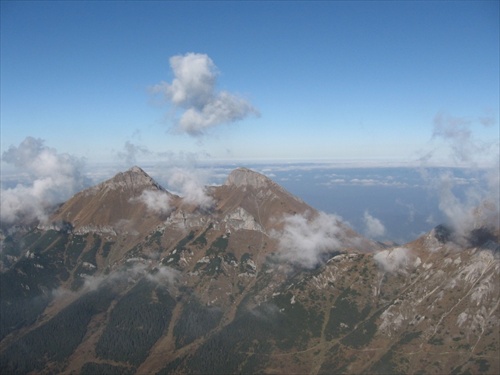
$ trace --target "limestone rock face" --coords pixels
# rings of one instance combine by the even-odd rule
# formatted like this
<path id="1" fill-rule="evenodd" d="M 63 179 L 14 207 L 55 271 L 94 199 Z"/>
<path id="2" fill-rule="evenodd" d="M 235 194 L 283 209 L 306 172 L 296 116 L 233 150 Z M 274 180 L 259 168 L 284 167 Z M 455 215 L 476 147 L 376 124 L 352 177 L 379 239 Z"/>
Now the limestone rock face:
<path id="1" fill-rule="evenodd" d="M 227 224 L 230 229 L 234 229 L 236 230 L 243 229 L 262 232 L 264 230 L 261 226 L 253 216 L 248 213 L 245 209 L 239 207 L 228 214 L 224 217 L 223 222 Z"/>

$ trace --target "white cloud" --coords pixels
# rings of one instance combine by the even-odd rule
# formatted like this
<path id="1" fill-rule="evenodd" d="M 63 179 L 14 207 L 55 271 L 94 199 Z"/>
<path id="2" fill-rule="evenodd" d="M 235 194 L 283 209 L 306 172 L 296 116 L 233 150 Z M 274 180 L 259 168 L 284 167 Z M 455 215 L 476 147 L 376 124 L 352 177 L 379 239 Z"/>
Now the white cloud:
<path id="1" fill-rule="evenodd" d="M 174 269 L 166 266 L 162 266 L 154 270 L 157 272 L 149 273 L 147 274 L 147 278 L 152 281 L 159 284 L 166 285 L 174 285 L 177 281 L 181 275 L 180 271 Z"/>
<path id="2" fill-rule="evenodd" d="M 496 121 L 490 117 L 481 118 L 476 121 L 461 117 L 457 117 L 442 113 L 438 113 L 434 119 L 433 139 L 442 139 L 450 149 L 453 160 L 457 163 L 470 167 L 476 166 L 481 163 L 494 161 L 498 160 L 498 151 L 499 141 L 498 139 L 487 142 L 482 141 L 476 137 L 473 131 L 474 127 L 479 123 L 483 126 L 490 126 Z M 432 151 L 425 157 L 429 160 L 433 155 L 434 151 Z"/>
<path id="3" fill-rule="evenodd" d="M 215 65 L 207 54 L 187 53 L 188 54 L 174 56 L 169 60 L 174 76 L 171 84 L 163 82 L 152 87 L 152 92 L 163 94 L 176 108 L 184 110 L 178 122 L 178 130 L 194 136 L 201 135 L 209 128 L 222 124 L 232 123 L 245 118 L 250 115 L 258 115 L 258 111 L 246 100 L 238 96 L 225 91 L 216 92 L 216 83 L 218 72 Z"/>
<path id="4" fill-rule="evenodd" d="M 411 253 L 409 249 L 403 247 L 399 247 L 389 250 L 383 250 L 376 253 L 373 258 L 377 264 L 381 267 L 383 271 L 391 273 L 395 273 L 405 269 L 410 263 L 411 257 Z"/>
<path id="5" fill-rule="evenodd" d="M 157 213 L 161 215 L 168 215 L 172 211 L 171 202 L 171 198 L 169 194 L 165 191 L 161 190 L 144 190 L 138 198 L 141 201 L 146 204 L 147 208 L 151 211 Z"/>
<path id="6" fill-rule="evenodd" d="M 434 175 L 429 171 L 422 168 L 421 172 L 423 177 L 428 183 L 431 189 L 437 192 L 439 199 L 439 208 L 445 216 L 448 224 L 454 229 L 456 239 L 460 240 L 468 236 L 470 231 L 481 226 L 499 229 L 499 199 L 500 193 L 499 182 L 500 176 L 499 153 L 499 138 L 487 142 L 479 139 L 473 128 L 478 125 L 489 127 L 497 122 L 492 116 L 481 117 L 476 121 L 469 119 L 447 115 L 441 113 L 435 116 L 433 138 L 443 140 L 450 149 L 454 161 L 457 166 L 463 166 L 468 168 L 466 178 L 457 178 L 450 170 Z M 434 151 L 430 151 L 422 160 L 427 162 L 433 157 Z M 488 165 L 488 169 L 481 169 L 477 167 L 482 164 Z M 467 188 L 457 189 L 458 185 L 467 186 Z M 461 189 L 466 194 L 457 194 Z"/>
<path id="7" fill-rule="evenodd" d="M 88 275 L 84 276 L 84 284 L 82 290 L 84 292 L 95 290 L 109 283 L 114 283 L 122 281 L 136 281 L 144 276 L 149 280 L 158 284 L 168 286 L 174 286 L 180 276 L 180 272 L 167 266 L 162 266 L 152 269 L 150 265 L 139 261 L 131 266 L 114 271 L 106 275 L 102 274 L 97 276 L 92 276 Z"/>
<path id="8" fill-rule="evenodd" d="M 371 238 L 373 238 L 382 237 L 386 232 L 385 226 L 384 226 L 380 220 L 374 217 L 367 211 L 365 211 L 363 219 L 365 227 L 366 227 L 366 235 Z"/>
<path id="9" fill-rule="evenodd" d="M 82 160 L 67 154 L 60 154 L 55 149 L 44 146 L 44 140 L 26 137 L 18 147 L 12 146 L 2 154 L 2 161 L 12 165 L 28 176 L 28 182 L 9 189 L 1 189 L 1 204 L 0 217 L 3 222 L 11 224 L 21 220 L 31 220 L 35 219 L 46 220 L 49 213 L 48 209 L 57 203 L 63 202 L 86 185 L 86 180 L 82 172 L 84 164 Z"/>
<path id="10" fill-rule="evenodd" d="M 182 197 L 185 202 L 196 205 L 203 209 L 210 208 L 214 203 L 213 199 L 207 195 L 206 189 L 203 178 L 202 172 L 193 170 L 177 168 L 169 169 L 167 178 L 169 186 L 176 190 Z"/>
<path id="11" fill-rule="evenodd" d="M 458 236 L 467 236 L 471 230 L 480 226 L 488 226 L 498 230 L 499 222 L 499 199 L 500 195 L 499 182 L 499 174 L 498 169 L 496 171 L 492 170 L 484 176 L 487 180 L 487 188 L 482 188 L 478 183 L 465 190 L 465 196 L 460 197 L 455 193 L 454 189 L 457 183 L 450 172 L 442 172 L 433 182 L 438 190 L 439 198 L 439 208 L 446 217 L 448 222 L 453 228 Z"/>
<path id="12" fill-rule="evenodd" d="M 344 232 L 340 225 L 340 218 L 336 216 L 320 212 L 317 216 L 311 217 L 299 215 L 285 216 L 283 220 L 284 224 L 282 232 L 278 233 L 273 233 L 273 236 L 279 240 L 279 255 L 284 259 L 307 268 L 312 268 L 322 260 L 322 256 L 328 253 L 339 249 L 341 245 L 340 237 Z"/>

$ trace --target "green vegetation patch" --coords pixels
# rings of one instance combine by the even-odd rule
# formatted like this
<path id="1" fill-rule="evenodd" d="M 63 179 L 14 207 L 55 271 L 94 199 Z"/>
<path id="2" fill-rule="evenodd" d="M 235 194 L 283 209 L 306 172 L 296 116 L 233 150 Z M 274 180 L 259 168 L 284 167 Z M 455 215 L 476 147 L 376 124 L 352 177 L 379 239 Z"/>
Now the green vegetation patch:
<path id="1" fill-rule="evenodd" d="M 176 248 L 180 250 L 183 249 L 185 249 L 185 246 L 194 239 L 194 231 L 190 231 L 190 232 L 187 236 L 182 239 L 177 243 Z"/>
<path id="2" fill-rule="evenodd" d="M 356 348 L 362 347 L 370 343 L 374 336 L 377 331 L 378 325 L 377 327 L 376 321 L 380 313 L 376 313 L 368 319 L 359 324 L 356 329 L 346 335 L 341 341 L 345 345 Z M 368 304 L 361 312 L 358 316 L 359 320 L 364 320 L 369 313 L 371 308 Z"/>
<path id="3" fill-rule="evenodd" d="M 217 256 L 224 253 L 226 251 L 228 244 L 229 240 L 227 237 L 221 236 L 220 236 L 211 244 L 210 248 L 206 251 L 206 255 L 209 256 L 214 255 L 212 256 Z"/>
<path id="4" fill-rule="evenodd" d="M 90 292 L 80 298 L 64 309 L 60 313 L 43 325 L 25 335 L 8 347 L 0 356 L 0 371 L 5 374 L 16 373 L 27 373 L 33 371 L 39 371 L 46 367 L 48 362 L 56 362 L 56 372 L 63 370 L 64 363 L 80 343 L 86 332 L 88 324 L 94 315 L 106 310 L 115 296 L 107 287 L 99 290 Z"/>
<path id="5" fill-rule="evenodd" d="M 173 331 L 175 338 L 176 349 L 191 343 L 198 338 L 203 336 L 218 325 L 222 316 L 222 311 L 215 307 L 202 306 L 197 299 L 193 298 L 184 305 L 181 317 L 177 321 Z"/>
<path id="6" fill-rule="evenodd" d="M 277 296 L 271 301 L 263 303 L 252 309 L 247 308 L 250 297 L 246 296 L 238 308 L 235 320 L 218 332 L 208 338 L 198 349 L 194 355 L 185 360 L 186 373 L 258 373 L 263 371 L 269 358 L 269 354 L 275 348 L 282 350 L 289 350 L 293 348 L 300 350 L 306 348 L 311 337 L 320 335 L 323 317 L 312 310 L 308 309 L 297 300 L 292 304 L 292 293 Z"/>
<path id="7" fill-rule="evenodd" d="M 166 289 L 143 278 L 123 297 L 119 301 L 111 312 L 108 324 L 96 346 L 96 353 L 99 357 L 120 362 L 127 362 L 135 366 L 140 365 L 146 358 L 151 348 L 168 326 L 175 302 Z M 153 291 L 158 298 L 154 300 L 151 298 Z"/>
<path id="8" fill-rule="evenodd" d="M 40 231 L 35 229 L 25 234 L 21 234 L 15 233 L 11 235 L 7 235 L 4 240 L 2 244 L 2 251 L 0 255 L 2 256 L 2 260 L 6 260 L 5 255 L 18 256 L 28 249 L 39 239 L 42 234 Z"/>
<path id="9" fill-rule="evenodd" d="M 255 273 L 255 269 L 251 266 L 249 262 L 252 261 L 252 254 L 248 253 L 244 253 L 241 258 L 239 268 L 240 266 L 240 272 L 244 272 Z"/>
<path id="10" fill-rule="evenodd" d="M 115 243 L 116 242 L 105 242 L 102 248 L 102 255 L 105 259 L 106 258 L 109 256 L 110 251 L 112 247 Z"/>
<path id="11" fill-rule="evenodd" d="M 163 368 L 158 372 L 157 371 L 156 375 L 166 375 L 176 373 L 176 371 L 182 363 L 185 358 L 186 357 L 180 357 L 170 362 Z M 181 372 L 179 373 L 183 373 L 185 372 Z"/>
<path id="12" fill-rule="evenodd" d="M 276 347 L 282 350 L 289 350 L 293 348 L 300 350 L 305 349 L 311 337 L 320 335 L 323 318 L 297 301 L 292 302 L 292 293 L 282 295 L 276 296 L 272 301 L 266 302 L 250 310 L 242 306 L 247 305 L 248 297 L 241 303 L 234 321 L 219 332 L 210 337 L 197 351 L 193 356 L 186 360 L 186 372 L 191 373 L 258 373 L 263 371 L 269 358 L 269 353 Z"/>
<path id="13" fill-rule="evenodd" d="M 187 236 L 180 240 L 174 248 L 174 250 L 166 257 L 162 260 L 162 264 L 167 265 L 171 267 L 177 268 L 179 267 L 179 263 L 180 257 L 182 251 L 186 250 L 186 245 L 194 239 L 194 231 L 191 231 Z"/>
<path id="14" fill-rule="evenodd" d="M 228 252 L 224 254 L 223 257 L 224 262 L 225 262 L 231 265 L 237 265 L 238 263 L 238 261 L 235 255 L 231 252 Z"/>
<path id="15" fill-rule="evenodd" d="M 269 325 L 262 325 L 262 323 L 256 315 L 247 314 L 246 319 L 239 319 L 234 321 L 223 329 L 206 340 L 198 349 L 194 354 L 185 360 L 186 373 L 207 373 L 229 374 L 240 373 L 241 365 L 245 363 L 247 358 L 255 354 L 265 354 L 270 350 L 270 346 L 268 342 L 270 338 L 265 328 Z M 258 373 L 267 356 L 260 356 L 261 362 L 252 361 L 253 367 L 245 366 L 245 370 L 249 373 Z"/>
<path id="16" fill-rule="evenodd" d="M 86 252 L 84 254 L 81 258 L 82 262 L 87 262 L 96 265 L 96 255 L 98 250 L 100 249 L 102 240 L 101 240 L 100 236 L 94 234 L 93 239 L 94 239 L 92 247 Z"/>
<path id="17" fill-rule="evenodd" d="M 276 327 L 278 336 L 277 346 L 283 349 L 293 346 L 298 346 L 305 347 L 309 338 L 314 337 L 320 337 L 323 320 L 323 315 L 313 308 L 308 309 L 301 303 L 294 298 L 292 292 L 275 296 L 273 300 L 276 305 L 279 309 L 282 316 L 279 323 Z"/>
<path id="18" fill-rule="evenodd" d="M 357 292 L 347 287 L 337 299 L 330 312 L 330 318 L 325 328 L 325 333 L 327 340 L 331 340 L 352 330 L 356 324 L 366 317 L 369 312 L 369 307 L 360 312 L 357 305 L 353 299 L 357 294 Z"/>
<path id="19" fill-rule="evenodd" d="M 68 235 L 54 231 L 43 234 L 35 241 L 36 235 L 30 237 L 37 245 L 37 253 L 32 252 L 28 258 L 22 258 L 10 269 L 0 275 L 0 310 L 1 314 L 0 325 L 0 339 L 9 333 L 34 322 L 43 311 L 52 298 L 51 292 L 59 287 L 60 281 L 68 278 L 69 274 L 64 264 L 64 250 L 68 241 Z M 48 248 L 41 248 L 47 244 Z"/>
<path id="20" fill-rule="evenodd" d="M 65 266 L 72 268 L 77 264 L 78 259 L 81 254 L 87 243 L 87 234 L 83 235 L 73 235 L 71 239 L 68 244 L 66 251 L 66 257 Z"/>
<path id="21" fill-rule="evenodd" d="M 224 273 L 224 271 L 221 266 L 222 264 L 222 258 L 218 256 L 216 257 L 211 259 L 204 269 L 206 275 L 213 276 L 217 277 L 219 274 Z"/>
<path id="22" fill-rule="evenodd" d="M 151 234 L 147 240 L 147 243 L 148 247 L 154 246 L 155 244 L 158 249 L 161 248 L 161 239 L 163 235 L 163 232 L 159 230 L 157 230 Z"/>
<path id="23" fill-rule="evenodd" d="M 485 373 L 489 370 L 490 366 L 490 364 L 487 359 L 481 358 L 479 358 L 475 360 L 475 363 L 479 366 L 478 369 L 480 373 Z"/>
<path id="24" fill-rule="evenodd" d="M 403 345 L 408 343 L 420 337 L 422 333 L 422 331 L 417 331 L 415 332 L 411 332 L 405 333 L 402 337 L 398 342 L 398 345 Z"/>
<path id="25" fill-rule="evenodd" d="M 210 230 L 214 227 L 213 226 L 211 223 L 205 230 L 202 234 L 201 234 L 193 241 L 193 245 L 199 248 L 202 248 L 207 245 L 208 242 L 207 241 L 206 236 L 209 230 Z"/>
<path id="26" fill-rule="evenodd" d="M 443 345 L 444 343 L 442 338 L 433 337 L 427 341 L 429 342 L 427 343 L 434 345 Z"/>
<path id="27" fill-rule="evenodd" d="M 380 374 L 391 374 L 402 373 L 398 370 L 397 365 L 394 360 L 394 352 L 391 348 L 370 368 L 369 373 Z"/>
<path id="28" fill-rule="evenodd" d="M 38 238 L 38 240 L 34 242 L 32 248 L 32 252 L 38 253 L 43 251 L 47 249 L 54 241 L 60 234 L 60 233 L 54 230 L 49 230 L 45 232 Z"/>
<path id="29" fill-rule="evenodd" d="M 94 375 L 98 374 L 115 375 L 131 375 L 135 373 L 135 370 L 124 366 L 116 366 L 108 364 L 103 363 L 87 362 L 83 366 L 80 372 L 81 375 Z"/>

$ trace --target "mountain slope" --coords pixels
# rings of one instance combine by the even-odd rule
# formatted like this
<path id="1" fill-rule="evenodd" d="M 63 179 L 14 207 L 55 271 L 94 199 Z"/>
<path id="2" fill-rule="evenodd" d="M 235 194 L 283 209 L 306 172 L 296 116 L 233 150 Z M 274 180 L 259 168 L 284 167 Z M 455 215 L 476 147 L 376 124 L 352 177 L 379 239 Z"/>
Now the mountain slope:
<path id="1" fill-rule="evenodd" d="M 467 373 L 499 373 L 500 251 L 498 234 L 484 229 L 467 235 L 468 243 L 454 243 L 452 234 L 442 226 L 404 246 L 382 249 L 379 245 L 360 236 L 335 217 L 324 216 L 263 175 L 244 168 L 233 170 L 223 185 L 205 189 L 215 204 L 209 209 L 197 207 L 167 192 L 137 167 L 78 194 L 61 206 L 52 218 L 55 225 L 24 229 L 3 239 L 3 252 L 11 261 L 0 275 L 1 296 L 0 367 L 3 373 L 213 373 Z M 152 192 L 168 210 L 158 211 L 144 196 L 144 191 Z M 312 263 L 297 262 L 301 254 L 320 250 Z"/>
<path id="2" fill-rule="evenodd" d="M 145 202 L 140 197 L 147 191 L 167 195 L 171 200 L 174 196 L 166 191 L 139 167 L 134 167 L 123 173 L 119 173 L 112 178 L 98 185 L 80 192 L 64 204 L 50 219 L 54 222 L 69 222 L 77 230 L 81 231 L 110 230 L 119 230 L 125 228 L 134 228 L 139 231 L 158 224 L 162 221 L 160 217 L 149 211 Z"/>

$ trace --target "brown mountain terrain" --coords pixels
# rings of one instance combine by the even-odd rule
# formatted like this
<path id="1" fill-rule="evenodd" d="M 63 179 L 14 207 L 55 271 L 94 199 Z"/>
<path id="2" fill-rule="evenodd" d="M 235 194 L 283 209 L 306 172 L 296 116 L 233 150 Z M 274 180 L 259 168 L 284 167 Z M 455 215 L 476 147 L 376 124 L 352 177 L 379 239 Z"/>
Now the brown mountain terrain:
<path id="1" fill-rule="evenodd" d="M 207 187 L 205 192 L 214 204 L 202 208 L 166 191 L 141 169 L 136 167 L 79 193 L 58 208 L 48 225 L 24 228 L 4 236 L 2 243 L 0 362 L 1 373 L 128 373 L 132 374 L 201 373 L 499 373 L 500 254 L 499 233 L 484 225 L 459 236 L 442 226 L 404 246 L 382 246 L 359 235 L 334 216 L 319 212 L 268 178 L 245 168 L 234 169 L 222 186 Z"/>
<path id="2" fill-rule="evenodd" d="M 77 194 L 64 204 L 51 218 L 51 222 L 68 222 L 78 231 L 103 231 L 107 229 L 111 232 L 123 228 L 130 227 L 138 231 L 143 230 L 148 231 L 151 226 L 157 225 L 162 221 L 159 217 L 148 212 L 148 207 L 140 198 L 144 191 L 148 191 L 167 194 L 170 199 L 174 196 L 161 187 L 140 168 L 134 167 L 124 173 L 119 173 L 111 179 Z"/>

